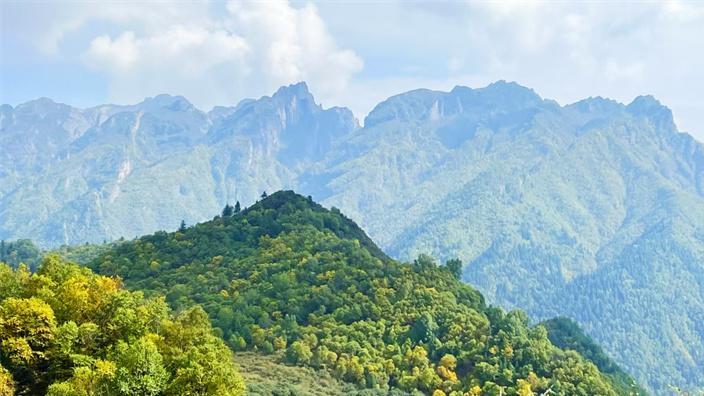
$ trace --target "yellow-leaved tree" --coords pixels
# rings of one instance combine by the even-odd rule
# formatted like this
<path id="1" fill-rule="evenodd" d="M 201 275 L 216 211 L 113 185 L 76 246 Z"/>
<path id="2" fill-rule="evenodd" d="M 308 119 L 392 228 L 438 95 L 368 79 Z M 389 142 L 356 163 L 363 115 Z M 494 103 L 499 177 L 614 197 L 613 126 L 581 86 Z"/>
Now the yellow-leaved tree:
<path id="1" fill-rule="evenodd" d="M 238 396 L 244 394 L 244 382 L 234 366 L 232 353 L 222 341 L 214 335 L 207 314 L 197 306 L 173 316 L 163 297 L 145 298 L 141 292 L 131 292 L 123 289 L 119 279 L 95 275 L 89 270 L 64 261 L 56 255 L 49 255 L 33 275 L 24 266 L 14 270 L 0 262 L 0 396 L 19 394 L 46 394 L 55 396 L 108 394 L 117 395 L 213 395 Z"/>

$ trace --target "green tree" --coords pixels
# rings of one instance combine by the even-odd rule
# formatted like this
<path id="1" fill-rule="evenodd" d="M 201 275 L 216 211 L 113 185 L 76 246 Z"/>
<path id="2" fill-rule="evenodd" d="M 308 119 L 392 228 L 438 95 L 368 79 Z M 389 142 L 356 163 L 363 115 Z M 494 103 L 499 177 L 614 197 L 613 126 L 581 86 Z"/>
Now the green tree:
<path id="1" fill-rule="evenodd" d="M 31 269 L 35 269 L 41 260 L 43 253 L 31 240 L 25 239 L 21 239 L 14 241 L 0 241 L 0 261 L 10 265 L 11 267 L 16 268 L 23 263 L 30 267 Z"/>
<path id="2" fill-rule="evenodd" d="M 15 393 L 15 386 L 14 381 L 10 372 L 1 365 L 0 366 L 0 396 L 13 396 Z"/>
<path id="3" fill-rule="evenodd" d="M 165 365 L 173 368 L 176 373 L 171 383 L 166 390 L 167 395 L 210 395 L 235 396 L 244 394 L 244 383 L 241 377 L 236 371 L 231 353 L 222 340 L 215 337 L 211 334 L 208 315 L 201 307 L 197 306 L 182 312 L 172 323 L 165 325 L 162 346 Z"/>
<path id="4" fill-rule="evenodd" d="M 432 316 L 428 313 L 424 312 L 414 321 L 409 333 L 410 338 L 415 342 L 430 343 L 437 338 L 436 333 L 439 329 L 439 327 Z"/>
<path id="5" fill-rule="evenodd" d="M 222 211 L 222 217 L 224 218 L 231 217 L 233 214 L 234 209 L 233 208 L 231 205 L 227 204 L 226 204 Z"/>
<path id="6" fill-rule="evenodd" d="M 462 276 L 463 265 L 461 260 L 457 259 L 450 259 L 445 263 L 445 267 L 456 279 L 461 280 Z"/>
<path id="7" fill-rule="evenodd" d="M 426 254 L 420 254 L 416 260 L 414 261 L 414 265 L 418 268 L 424 270 L 429 270 L 434 268 L 438 266 L 434 258 Z"/>
<path id="8" fill-rule="evenodd" d="M 286 357 L 289 362 L 296 364 L 302 365 L 306 365 L 310 363 L 313 355 L 309 346 L 305 343 L 301 341 L 296 341 L 286 350 Z"/>
<path id="9" fill-rule="evenodd" d="M 55 396 L 112 394 L 117 395 L 179 394 L 240 396 L 244 393 L 242 378 L 234 367 L 232 354 L 223 341 L 214 336 L 207 314 L 198 307 L 188 309 L 176 317 L 171 315 L 163 297 L 144 298 L 142 293 L 123 290 L 119 279 L 98 276 L 83 268 L 65 262 L 57 255 L 48 255 L 37 273 L 31 275 L 24 266 L 14 270 L 0 263 L 0 363 L 5 369 L 0 370 L 0 384 L 6 392 L 13 387 L 20 395 L 47 394 Z"/>
<path id="10" fill-rule="evenodd" d="M 25 345 L 29 348 L 26 356 L 24 350 L 17 350 L 20 354 L 11 358 L 10 360 L 21 361 L 31 361 L 39 357 L 52 343 L 56 326 L 53 309 L 41 299 L 34 297 L 25 299 L 12 297 L 3 301 L 0 305 L 0 339 L 3 345 L 13 344 L 18 345 Z M 4 349 L 7 354 L 10 349 Z"/>
<path id="11" fill-rule="evenodd" d="M 121 341 L 116 346 L 116 350 L 111 356 L 117 367 L 114 377 L 111 381 L 111 389 L 119 395 L 130 396 L 140 396 L 159 395 L 166 387 L 170 376 L 163 365 L 163 359 L 153 341 L 143 336 L 130 344 Z"/>

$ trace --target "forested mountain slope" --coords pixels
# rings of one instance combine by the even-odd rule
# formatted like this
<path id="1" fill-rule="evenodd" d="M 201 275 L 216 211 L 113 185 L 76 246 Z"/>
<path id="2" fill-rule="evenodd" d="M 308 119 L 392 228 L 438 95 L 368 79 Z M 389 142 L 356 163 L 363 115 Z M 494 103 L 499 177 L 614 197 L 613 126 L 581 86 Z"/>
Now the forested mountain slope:
<path id="1" fill-rule="evenodd" d="M 0 239 L 30 238 L 44 246 L 102 241 L 134 236 L 174 227 L 183 219 L 189 222 L 201 221 L 217 211 L 227 202 L 253 202 L 263 190 L 272 190 L 291 185 L 302 167 L 321 158 L 333 143 L 358 126 L 349 110 L 338 108 L 324 109 L 314 101 L 305 83 L 280 88 L 273 96 L 242 102 L 233 108 L 218 107 L 207 113 L 198 110 L 183 97 L 160 95 L 131 106 L 105 105 L 83 110 L 41 99 L 13 107 L 5 105 L 0 111 Z"/>
<path id="2" fill-rule="evenodd" d="M 128 287 L 165 294 L 170 305 L 178 311 L 198 303 L 204 307 L 217 329 L 234 349 L 272 353 L 283 350 L 287 362 L 328 370 L 335 377 L 366 387 L 391 387 L 437 395 L 462 393 L 494 395 L 552 391 L 565 395 L 627 394 L 637 388 L 601 373 L 596 366 L 573 351 L 562 351 L 551 344 L 544 326 L 530 327 L 528 317 L 520 311 L 507 312 L 486 305 L 480 293 L 459 281 L 459 263 L 452 261 L 440 268 L 429 256 L 421 256 L 412 264 L 402 264 L 384 255 L 356 224 L 335 209 L 327 210 L 309 199 L 289 191 L 278 192 L 239 212 L 171 233 L 161 232 L 115 246 L 90 264 L 99 273 L 121 276 Z"/>
<path id="3" fill-rule="evenodd" d="M 602 98 L 590 98 L 564 107 L 516 84 L 501 81 L 477 90 L 459 86 L 448 92 L 417 90 L 394 96 L 376 106 L 360 128 L 349 109 L 322 109 L 303 83 L 282 88 L 273 95 L 202 113 L 181 97 L 159 96 L 130 107 L 107 105 L 81 110 L 42 99 L 14 107 L 0 107 L 0 239 L 30 238 L 44 246 L 129 237 L 177 227 L 182 218 L 190 224 L 207 219 L 227 202 L 253 203 L 262 192 L 291 187 L 329 206 L 337 206 L 357 222 L 393 257 L 408 260 L 423 252 L 444 259 L 458 256 L 465 264 L 464 279 L 477 286 L 492 304 L 524 308 L 538 320 L 564 314 L 577 320 L 619 363 L 660 393 L 671 383 L 689 389 L 704 388 L 704 150 L 703 146 L 676 128 L 670 110 L 647 95 L 626 105 Z"/>

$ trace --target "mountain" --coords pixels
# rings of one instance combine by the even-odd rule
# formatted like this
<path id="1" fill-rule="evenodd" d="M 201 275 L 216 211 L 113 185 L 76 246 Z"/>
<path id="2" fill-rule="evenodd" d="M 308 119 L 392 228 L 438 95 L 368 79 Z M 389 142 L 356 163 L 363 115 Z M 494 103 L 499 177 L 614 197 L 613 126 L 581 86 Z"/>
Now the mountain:
<path id="1" fill-rule="evenodd" d="M 102 241 L 134 236 L 177 225 L 182 218 L 191 223 L 213 214 L 228 201 L 252 202 L 264 190 L 272 190 L 291 184 L 300 168 L 321 158 L 339 138 L 359 127 L 350 110 L 339 108 L 323 109 L 315 103 L 305 83 L 280 88 L 273 96 L 253 101 L 244 101 L 234 108 L 217 108 L 206 114 L 181 97 L 160 95 L 133 106 L 108 105 L 82 110 L 42 99 L 14 107 L 2 106 L 0 140 L 0 238 L 8 239 L 26 235 L 46 246 Z"/>
<path id="2" fill-rule="evenodd" d="M 270 97 L 244 100 L 234 107 L 217 107 L 204 114 L 182 98 L 161 95 L 133 106 L 102 106 L 81 110 L 42 99 L 15 107 L 0 107 L 0 239 L 31 238 L 44 246 L 128 238 L 162 229 L 175 229 L 183 218 L 189 225 L 210 217 L 227 203 L 253 204 L 262 192 L 292 187 L 328 206 L 338 207 L 365 229 L 391 257 L 409 260 L 424 252 L 445 260 L 458 256 L 465 264 L 464 279 L 476 286 L 491 303 L 510 308 L 521 307 L 538 320 L 559 316 L 573 317 L 615 360 L 656 393 L 664 393 L 670 384 L 692 389 L 704 387 L 704 146 L 676 128 L 670 110 L 651 96 L 638 97 L 628 105 L 598 97 L 563 106 L 517 84 L 500 81 L 478 90 L 459 86 L 448 92 L 417 90 L 396 95 L 378 104 L 359 127 L 351 111 L 341 108 L 322 109 L 303 83 L 284 87 Z"/>
<path id="3" fill-rule="evenodd" d="M 219 333 L 237 350 L 252 350 L 271 355 L 281 350 L 284 362 L 328 371 L 336 378 L 364 387 L 381 389 L 396 388 L 403 391 L 437 395 L 454 394 L 527 394 L 549 390 L 563 395 L 604 395 L 629 394 L 635 388 L 615 381 L 577 353 L 552 346 L 545 326 L 529 327 L 529 318 L 521 311 L 506 312 L 486 305 L 480 292 L 462 283 L 448 267 L 439 267 L 429 256 L 421 256 L 413 264 L 404 264 L 387 257 L 355 223 L 335 209 L 327 210 L 312 200 L 288 191 L 280 191 L 237 213 L 170 233 L 160 232 L 116 245 L 89 263 L 99 273 L 122 278 L 128 288 L 166 295 L 166 301 L 177 311 L 201 304 Z"/>
<path id="4" fill-rule="evenodd" d="M 478 287 L 491 302 L 507 307 L 521 307 L 540 319 L 564 314 L 575 319 L 618 361 L 660 394 L 671 384 L 701 389 L 704 376 L 704 257 L 704 148 L 688 135 L 677 132 L 671 112 L 652 97 L 639 97 L 628 105 L 594 97 L 565 107 L 541 98 L 531 90 L 512 83 L 499 82 L 482 89 L 456 88 L 449 92 L 413 91 L 390 98 L 376 107 L 365 120 L 365 127 L 346 140 L 303 180 L 305 188 L 324 203 L 337 206 L 364 225 L 392 256 L 408 259 L 424 252 L 443 258 L 459 257 L 466 263 L 464 279 Z"/>

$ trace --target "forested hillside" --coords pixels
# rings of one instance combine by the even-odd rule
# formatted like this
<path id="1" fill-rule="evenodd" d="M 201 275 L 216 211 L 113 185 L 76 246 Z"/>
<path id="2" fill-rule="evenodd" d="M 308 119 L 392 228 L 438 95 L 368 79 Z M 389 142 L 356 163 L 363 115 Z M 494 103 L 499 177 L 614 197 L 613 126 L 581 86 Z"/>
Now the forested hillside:
<path id="1" fill-rule="evenodd" d="M 515 83 L 500 81 L 479 89 L 458 86 L 448 92 L 420 89 L 393 96 L 378 104 L 360 126 L 347 108 L 322 108 L 303 83 L 283 87 L 270 96 L 244 100 L 234 106 L 201 111 L 181 96 L 160 95 L 131 106 L 105 105 L 81 110 L 46 99 L 0 108 L 0 240 L 30 238 L 43 248 L 133 237 L 208 219 L 228 202 L 251 205 L 262 192 L 292 188 L 328 206 L 336 206 L 361 225 L 392 258 L 410 260 L 425 252 L 443 261 L 457 257 L 464 265 L 463 279 L 478 288 L 490 303 L 525 310 L 538 321 L 561 315 L 573 318 L 621 365 L 654 392 L 663 393 L 672 385 L 691 390 L 704 388 L 704 146 L 676 127 L 671 111 L 651 96 L 639 96 L 627 105 L 596 96 L 563 106 Z"/>
<path id="2" fill-rule="evenodd" d="M 142 293 L 124 290 L 119 279 L 95 275 L 90 270 L 65 262 L 55 255 L 45 258 L 37 273 L 30 273 L 24 265 L 15 270 L 0 262 L 0 396 L 21 395 L 81 396 L 96 395 L 243 395 L 244 384 L 235 367 L 232 353 L 222 341 L 213 335 L 207 315 L 201 308 L 195 306 L 173 314 L 161 297 L 145 298 Z"/>
<path id="3" fill-rule="evenodd" d="M 278 192 L 239 212 L 228 209 L 214 220 L 170 233 L 162 232 L 117 245 L 93 261 L 91 267 L 103 274 L 121 276 L 128 287 L 166 295 L 166 301 L 177 311 L 201 304 L 217 330 L 235 350 L 250 350 L 266 354 L 281 353 L 286 363 L 323 369 L 337 378 L 364 387 L 384 389 L 390 387 L 436 395 L 526 395 L 551 391 L 564 395 L 604 395 L 627 394 L 637 389 L 612 379 L 576 352 L 558 349 L 550 342 L 545 326 L 530 326 L 528 317 L 520 311 L 507 312 L 486 305 L 480 293 L 459 281 L 461 263 L 453 260 L 440 267 L 429 256 L 421 256 L 411 264 L 402 264 L 385 256 L 357 225 L 335 209 L 327 210 L 309 199 L 287 191 Z"/>
<path id="4" fill-rule="evenodd" d="M 20 263 L 24 263 L 30 267 L 30 269 L 35 269 L 38 265 L 42 257 L 42 251 L 30 240 L 22 239 L 15 241 L 0 241 L 0 262 L 6 263 L 14 268 L 18 267 Z"/>

